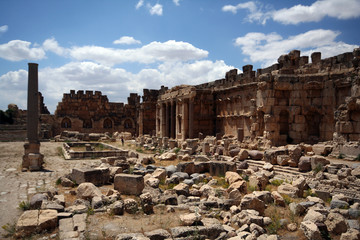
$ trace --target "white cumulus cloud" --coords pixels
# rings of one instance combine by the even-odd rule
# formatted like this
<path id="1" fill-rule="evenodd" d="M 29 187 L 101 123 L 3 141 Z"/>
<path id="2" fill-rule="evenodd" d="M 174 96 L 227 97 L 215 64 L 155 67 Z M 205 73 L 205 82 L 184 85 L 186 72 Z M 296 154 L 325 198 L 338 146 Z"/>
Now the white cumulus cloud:
<path id="1" fill-rule="evenodd" d="M 234 67 L 226 65 L 223 61 L 217 61 L 201 60 L 192 62 L 167 62 L 153 68 L 145 68 L 136 73 L 132 73 L 122 68 L 116 68 L 92 62 L 71 62 L 60 67 L 39 69 L 39 90 L 43 93 L 45 103 L 51 112 L 54 112 L 58 103 L 62 100 L 63 93 L 69 93 L 71 89 L 78 90 L 97 90 L 108 96 L 110 102 L 126 102 L 130 93 L 134 92 L 142 95 L 143 88 L 154 89 L 159 89 L 161 85 L 172 87 L 181 84 L 188 84 L 192 85 L 216 80 L 224 77 L 226 72 Z M 21 109 L 26 109 L 26 104 L 27 70 L 12 71 L 0 76 L 0 109 L 6 109 L 8 103 L 16 103 Z"/>
<path id="2" fill-rule="evenodd" d="M 176 6 L 180 6 L 180 0 L 173 0 L 173 1 Z"/>
<path id="3" fill-rule="evenodd" d="M 351 51 L 358 46 L 336 41 L 336 37 L 342 33 L 336 31 L 320 29 L 316 29 L 300 34 L 289 37 L 285 39 L 277 33 L 271 33 L 267 34 L 255 32 L 247 33 L 245 36 L 236 38 L 234 45 L 241 48 L 243 54 L 249 56 L 250 61 L 254 63 L 260 63 L 263 67 L 267 67 L 277 62 L 278 57 L 283 54 L 286 54 L 292 50 L 296 49 L 301 51 L 306 54 L 311 54 L 311 52 L 319 51 L 322 52 L 322 57 L 330 57 L 344 52 Z"/>
<path id="4" fill-rule="evenodd" d="M 0 33 L 4 33 L 8 31 L 8 25 L 2 25 L 4 26 L 0 26 Z"/>
<path id="5" fill-rule="evenodd" d="M 135 7 L 137 9 L 138 9 L 144 5 L 144 0 L 139 0 Z"/>
<path id="6" fill-rule="evenodd" d="M 327 17 L 337 18 L 342 20 L 360 17 L 360 0 L 318 0 L 309 6 L 299 4 L 289 8 L 285 8 L 278 10 L 263 10 L 262 4 L 256 1 L 251 1 L 243 3 L 239 3 L 238 5 L 227 5 L 223 6 L 222 11 L 236 14 L 238 10 L 245 9 L 249 11 L 249 13 L 246 18 L 249 22 L 257 21 L 263 24 L 269 19 L 285 24 L 297 24 L 307 22 L 318 22 Z"/>
<path id="7" fill-rule="evenodd" d="M 128 36 L 124 36 L 118 39 L 113 42 L 115 44 L 123 44 L 127 45 L 136 44 L 141 44 L 141 41 L 137 40 L 132 37 Z"/>
<path id="8" fill-rule="evenodd" d="M 98 46 L 91 46 L 75 47 L 71 49 L 70 53 L 72 57 L 79 61 L 86 60 L 91 60 L 100 63 L 112 66 L 113 65 L 128 62 L 135 62 L 148 64 L 151 63 L 167 61 L 182 61 L 195 60 L 207 57 L 209 52 L 195 47 L 189 43 L 178 41 L 170 40 L 166 42 L 153 42 L 140 48 L 128 49 L 122 49 L 106 48 Z"/>
<path id="9" fill-rule="evenodd" d="M 163 6 L 160 4 L 158 3 L 153 6 L 149 5 L 149 11 L 151 15 L 155 15 L 162 16 L 163 14 Z"/>
<path id="10" fill-rule="evenodd" d="M 259 22 L 263 24 L 265 24 L 268 18 L 270 18 L 271 12 L 267 12 L 262 10 L 263 9 L 263 5 L 258 2 L 253 1 L 249 1 L 244 3 L 240 3 L 236 5 L 227 5 L 223 6 L 222 11 L 227 12 L 231 12 L 234 14 L 236 14 L 238 10 L 246 9 L 249 13 L 246 18 L 246 20 L 250 22 L 255 22 L 253 21 Z"/>
<path id="11" fill-rule="evenodd" d="M 0 44 L 0 58 L 1 58 L 12 61 L 31 60 L 38 60 L 42 59 L 46 57 L 45 51 L 40 47 L 31 47 L 31 43 L 26 41 L 18 40 L 13 40 L 6 43 L 4 44 Z"/>
<path id="12" fill-rule="evenodd" d="M 43 44 L 43 49 L 46 51 L 51 51 L 57 54 L 57 55 L 64 56 L 67 54 L 68 54 L 68 49 L 62 48 L 64 47 L 59 46 L 58 42 L 54 39 L 56 38 L 49 38 L 51 39 L 46 39 Z"/>
<path id="13" fill-rule="evenodd" d="M 294 6 L 290 8 L 285 8 L 274 12 L 272 16 L 273 20 L 284 24 L 296 24 L 306 22 L 317 22 L 321 21 L 324 17 L 331 17 L 339 19 L 348 19 L 353 18 L 360 17 L 360 0 L 344 0 L 340 1 L 336 0 L 318 0 L 309 6 L 299 5 Z"/>

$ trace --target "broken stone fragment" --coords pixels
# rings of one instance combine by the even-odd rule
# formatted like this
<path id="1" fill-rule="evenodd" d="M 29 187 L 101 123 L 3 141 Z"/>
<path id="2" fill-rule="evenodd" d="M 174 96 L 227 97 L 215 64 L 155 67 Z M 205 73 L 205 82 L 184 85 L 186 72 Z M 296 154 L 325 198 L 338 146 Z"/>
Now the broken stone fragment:
<path id="1" fill-rule="evenodd" d="M 88 182 L 84 183 L 81 183 L 78 187 L 76 191 L 76 193 L 77 197 L 83 199 L 87 200 L 91 200 L 93 197 L 98 196 L 100 197 L 102 194 L 100 190 L 93 184 Z"/>

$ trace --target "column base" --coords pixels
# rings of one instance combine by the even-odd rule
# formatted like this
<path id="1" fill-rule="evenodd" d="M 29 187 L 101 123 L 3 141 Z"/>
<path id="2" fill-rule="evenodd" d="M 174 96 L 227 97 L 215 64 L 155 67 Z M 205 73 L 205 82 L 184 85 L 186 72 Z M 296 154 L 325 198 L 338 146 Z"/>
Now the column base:
<path id="1" fill-rule="evenodd" d="M 44 156 L 44 155 L 39 152 L 40 147 L 40 143 L 25 143 L 24 146 L 25 154 L 23 155 L 22 168 L 27 170 L 34 171 L 38 171 L 43 169 L 43 165 L 44 161 L 43 162 Z"/>

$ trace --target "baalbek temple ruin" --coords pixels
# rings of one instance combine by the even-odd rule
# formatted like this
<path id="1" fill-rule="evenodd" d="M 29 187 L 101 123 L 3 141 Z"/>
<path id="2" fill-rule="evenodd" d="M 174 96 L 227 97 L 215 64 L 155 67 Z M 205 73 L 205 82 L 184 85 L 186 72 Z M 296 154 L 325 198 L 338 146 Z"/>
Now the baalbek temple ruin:
<path id="1" fill-rule="evenodd" d="M 142 98 L 137 94 L 131 93 L 127 104 L 109 102 L 108 98 L 99 91 L 72 91 L 64 94 L 53 115 L 48 113 L 40 93 L 40 138 L 51 138 L 65 131 L 76 131 L 85 133 L 128 132 L 133 136 L 148 135 L 183 140 L 190 138 L 200 138 L 208 135 L 217 136 L 234 136 L 240 141 L 256 142 L 266 147 L 300 143 L 315 143 L 333 140 L 338 141 L 358 141 L 360 137 L 360 47 L 352 51 L 321 60 L 321 52 L 311 53 L 311 64 L 308 56 L 300 56 L 300 51 L 295 50 L 278 58 L 278 63 L 266 68 L 254 71 L 252 65 L 243 66 L 241 74 L 236 68 L 226 73 L 225 78 L 193 86 L 181 85 L 169 89 L 163 86 L 158 90 L 144 89 Z M 16 110 L 14 115 L 15 125 L 22 125 L 27 112 L 12 106 Z M 11 131 L 12 129 L 0 130 L 0 138 L 4 131 Z"/>

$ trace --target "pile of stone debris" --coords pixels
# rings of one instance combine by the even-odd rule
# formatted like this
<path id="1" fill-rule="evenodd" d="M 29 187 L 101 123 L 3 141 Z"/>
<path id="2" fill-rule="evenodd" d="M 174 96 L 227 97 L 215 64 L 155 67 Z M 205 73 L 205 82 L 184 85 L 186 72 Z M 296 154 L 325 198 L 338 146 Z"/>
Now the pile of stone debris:
<path id="1" fill-rule="evenodd" d="M 161 146 L 164 152 L 153 157 L 142 157 L 130 150 L 128 157 L 117 158 L 113 157 L 103 158 L 101 164 L 88 169 L 75 168 L 67 175 L 58 179 L 63 187 L 69 188 L 68 192 L 77 198 L 72 202 L 65 202 L 65 196 L 57 193 L 55 188 L 44 193 L 33 195 L 30 204 L 33 210 L 25 211 L 18 221 L 17 226 L 18 235 L 22 236 L 59 227 L 59 239 L 85 239 L 87 230 L 86 225 L 86 215 L 89 211 L 107 213 L 114 215 L 135 214 L 140 210 L 145 214 L 154 214 L 159 206 L 165 206 L 169 212 L 186 209 L 187 213 L 181 214 L 179 226 L 168 229 L 156 229 L 150 232 L 134 233 L 118 233 L 113 239 L 247 239 L 281 239 L 276 230 L 282 229 L 282 234 L 290 234 L 295 232 L 308 239 L 322 239 L 337 235 L 341 239 L 360 239 L 360 166 L 349 167 L 345 164 L 333 164 L 325 157 L 314 153 L 326 152 L 328 147 L 314 146 L 303 144 L 269 149 L 265 151 L 253 150 L 246 150 L 226 139 L 205 138 L 201 143 L 198 139 L 188 139 L 177 148 L 177 141 L 166 139 L 157 140 L 157 147 Z M 289 212 L 291 217 L 275 217 L 270 208 L 284 212 Z M 140 140 L 139 145 L 152 148 L 152 138 Z M 113 187 L 103 194 L 98 187 L 107 184 L 113 184 Z M 156 165 L 157 161 L 170 161 L 166 167 Z M 170 165 L 175 158 L 182 160 L 177 165 Z M 133 195 L 140 197 L 121 197 Z"/>

